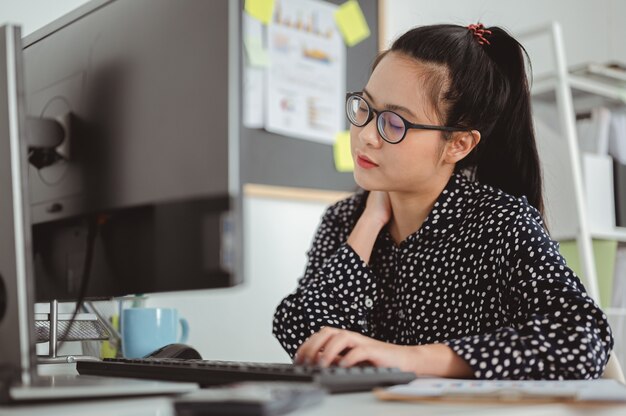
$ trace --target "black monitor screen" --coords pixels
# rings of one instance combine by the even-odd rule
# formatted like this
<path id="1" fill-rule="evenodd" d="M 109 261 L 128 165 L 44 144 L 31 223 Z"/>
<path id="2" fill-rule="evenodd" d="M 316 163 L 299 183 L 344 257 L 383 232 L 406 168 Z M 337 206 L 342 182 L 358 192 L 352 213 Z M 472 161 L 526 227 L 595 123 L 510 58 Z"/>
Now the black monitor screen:
<path id="1" fill-rule="evenodd" d="M 24 39 L 24 57 L 27 116 L 57 120 L 64 128 L 65 142 L 43 156 L 31 154 L 29 173 L 37 301 L 76 299 L 84 277 L 88 276 L 87 296 L 103 297 L 127 294 L 232 286 L 241 279 L 242 259 L 238 137 L 236 113 L 238 92 L 238 40 L 238 2 L 194 0 L 121 0 L 92 2 Z"/>

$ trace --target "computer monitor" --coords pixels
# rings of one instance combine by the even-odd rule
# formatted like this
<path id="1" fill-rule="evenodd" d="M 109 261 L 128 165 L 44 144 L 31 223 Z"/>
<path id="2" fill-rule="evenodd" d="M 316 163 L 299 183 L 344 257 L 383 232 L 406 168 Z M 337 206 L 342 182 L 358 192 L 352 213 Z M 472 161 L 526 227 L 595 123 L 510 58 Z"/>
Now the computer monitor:
<path id="1" fill-rule="evenodd" d="M 26 315 L 0 315 L 0 335 L 4 336 L 0 352 L 15 351 L 15 356 L 0 356 L 0 368 L 15 370 L 14 374 L 33 371 L 32 301 L 76 300 L 83 288 L 87 297 L 108 297 L 128 294 L 225 287 L 239 283 L 243 277 L 243 249 L 239 138 L 239 1 L 95 0 L 23 39 L 23 52 L 6 53 L 7 61 L 23 60 L 24 66 L 16 65 L 17 77 L 24 80 L 25 111 L 6 111 L 6 118 L 26 119 L 26 115 L 35 123 L 28 133 L 2 132 L 29 143 L 28 165 L 24 154 L 19 158 L 29 175 L 11 175 L 24 191 L 24 208 L 14 203 L 13 208 L 27 215 L 9 218 L 24 227 L 23 242 L 1 228 L 7 242 L 30 249 L 28 229 L 32 226 L 32 252 L 23 252 L 26 264 L 32 260 L 34 271 L 24 270 L 25 298 L 20 307 L 27 310 Z M 63 143 L 50 149 L 37 142 L 37 121 L 45 120 L 62 127 Z M 2 331 L 11 318 L 32 332 L 29 339 L 13 348 L 7 346 L 6 338 L 19 333 L 13 328 Z M 23 87 L 8 77 L 6 95 Z M 16 270 L 23 266 L 8 260 Z M 2 182 L 2 201 L 7 183 Z M 20 109 L 17 100 L 11 106 Z"/>
<path id="2" fill-rule="evenodd" d="M 24 39 L 24 57 L 27 115 L 60 120 L 68 135 L 48 167 L 29 166 L 37 301 L 75 299 L 80 288 L 86 258 L 90 224 L 98 222 L 86 295 L 94 297 L 232 286 L 242 280 L 241 223 L 237 110 L 238 82 L 238 44 L 229 48 L 238 30 L 230 23 L 229 10 L 238 8 L 229 1 L 116 0 L 94 1 Z"/>

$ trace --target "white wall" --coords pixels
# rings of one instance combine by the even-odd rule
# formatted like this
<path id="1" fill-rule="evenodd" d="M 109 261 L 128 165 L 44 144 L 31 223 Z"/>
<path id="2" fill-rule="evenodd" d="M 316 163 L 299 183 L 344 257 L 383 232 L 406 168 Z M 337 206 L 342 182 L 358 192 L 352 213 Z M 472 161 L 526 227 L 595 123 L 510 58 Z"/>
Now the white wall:
<path id="1" fill-rule="evenodd" d="M 436 1 L 394 0 L 386 0 L 386 14 L 384 24 L 384 38 L 387 44 L 407 30 L 415 26 L 440 23 L 449 23 L 466 25 L 480 21 L 487 26 L 494 25 L 501 26 L 514 34 L 529 27 L 555 20 L 560 22 L 563 28 L 567 59 L 572 65 L 592 61 L 604 62 L 610 59 L 619 59 L 626 62 L 626 54 L 624 42 L 626 38 L 626 2 L 619 0 L 527 0 L 523 1 L 511 0 L 440 0 Z M 541 74 L 553 67 L 545 39 L 538 41 L 521 42 L 526 46 L 532 61 L 535 74 Z"/>
<path id="2" fill-rule="evenodd" d="M 22 34 L 27 35 L 42 27 L 53 20 L 63 15 L 88 2 L 88 0 L 0 0 L 0 24 L 7 23 L 16 23 L 22 25 Z"/>
<path id="3" fill-rule="evenodd" d="M 622 63 L 626 63 L 626 1 L 622 0 L 609 0 L 609 7 L 609 48 L 610 58 Z"/>

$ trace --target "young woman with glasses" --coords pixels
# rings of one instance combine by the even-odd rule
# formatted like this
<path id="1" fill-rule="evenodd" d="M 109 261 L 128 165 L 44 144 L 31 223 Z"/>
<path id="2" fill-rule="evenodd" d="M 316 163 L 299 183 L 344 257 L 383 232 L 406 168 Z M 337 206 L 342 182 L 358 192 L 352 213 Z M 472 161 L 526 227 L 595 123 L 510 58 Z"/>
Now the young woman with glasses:
<path id="1" fill-rule="evenodd" d="M 308 264 L 295 292 L 285 298 L 276 309 L 273 332 L 297 363 L 350 366 L 366 363 L 378 366 L 395 367 L 424 375 L 494 379 L 576 379 L 600 377 L 614 343 L 607 319 L 559 253 L 558 246 L 548 235 L 543 220 L 542 182 L 533 128 L 523 47 L 500 27 L 440 25 L 416 28 L 403 35 L 376 59 L 370 79 L 362 91 L 347 94 L 346 113 L 351 125 L 351 147 L 355 165 L 354 179 L 363 190 L 327 209 L 308 255 Z"/>

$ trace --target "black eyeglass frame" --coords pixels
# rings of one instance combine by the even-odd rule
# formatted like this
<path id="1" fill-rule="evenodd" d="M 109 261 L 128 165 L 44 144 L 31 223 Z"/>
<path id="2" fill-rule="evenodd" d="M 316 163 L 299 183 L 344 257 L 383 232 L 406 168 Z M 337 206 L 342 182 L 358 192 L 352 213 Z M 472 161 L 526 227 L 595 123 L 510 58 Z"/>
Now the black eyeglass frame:
<path id="1" fill-rule="evenodd" d="M 389 110 L 385 110 L 381 111 L 374 109 L 372 105 L 363 97 L 363 92 L 346 92 L 346 102 L 345 107 L 346 115 L 351 124 L 357 127 L 364 127 L 374 118 L 374 114 L 377 114 L 376 119 L 376 127 L 378 132 L 382 139 L 391 144 L 397 144 L 404 140 L 409 129 L 433 130 L 450 132 L 461 131 L 466 131 L 467 129 L 444 126 L 417 124 L 409 122 L 405 118 L 393 111 Z M 381 132 L 379 121 L 380 116 L 386 112 L 391 113 L 400 118 L 404 124 L 404 132 L 401 138 L 396 141 L 391 141 L 385 137 L 384 132 Z M 360 125 L 354 122 L 348 114 L 348 101 L 354 96 L 358 97 L 366 103 L 368 107 L 368 115 L 366 121 Z"/>

